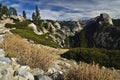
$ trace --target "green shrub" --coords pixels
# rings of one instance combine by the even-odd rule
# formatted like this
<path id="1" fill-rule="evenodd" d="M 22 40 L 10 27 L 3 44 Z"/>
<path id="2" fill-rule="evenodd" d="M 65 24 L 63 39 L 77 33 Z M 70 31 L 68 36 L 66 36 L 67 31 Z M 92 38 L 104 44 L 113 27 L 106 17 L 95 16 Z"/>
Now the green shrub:
<path id="1" fill-rule="evenodd" d="M 13 32 L 11 33 L 17 34 L 24 38 L 28 38 L 26 39 L 31 40 L 38 44 L 42 44 L 48 46 L 55 47 L 56 48 L 60 48 L 60 46 L 52 40 L 48 35 L 48 34 L 45 34 L 40 36 L 35 34 L 32 30 L 28 29 L 15 29 L 10 31 Z M 49 37 L 47 38 L 46 39 L 47 36 Z"/>
<path id="2" fill-rule="evenodd" d="M 5 26 L 7 28 L 15 28 L 14 24 L 6 23 Z"/>
<path id="3" fill-rule="evenodd" d="M 81 61 L 88 63 L 92 63 L 94 61 L 96 63 L 98 63 L 102 66 L 110 67 L 114 67 L 120 69 L 120 50 L 110 50 L 95 48 L 73 48 L 75 49 L 70 49 L 69 51 L 64 54 L 60 55 L 63 57 L 67 58 L 68 59 L 72 59 L 78 61 L 78 62 Z"/>
<path id="4" fill-rule="evenodd" d="M 27 28 L 28 24 L 32 23 L 29 21 L 23 21 L 21 22 L 16 22 L 15 24 L 11 24 L 9 23 L 5 24 L 5 27 L 8 28 L 12 28 L 23 29 L 28 28 L 28 26 Z"/>

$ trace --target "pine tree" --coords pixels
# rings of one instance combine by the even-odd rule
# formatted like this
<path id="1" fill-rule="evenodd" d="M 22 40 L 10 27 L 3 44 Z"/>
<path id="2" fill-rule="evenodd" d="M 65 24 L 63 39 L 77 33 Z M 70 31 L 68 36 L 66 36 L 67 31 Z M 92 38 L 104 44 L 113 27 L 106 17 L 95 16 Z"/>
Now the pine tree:
<path id="1" fill-rule="evenodd" d="M 36 16 L 34 11 L 32 14 L 32 20 L 35 22 L 36 19 L 35 18 Z"/>
<path id="2" fill-rule="evenodd" d="M 17 15 L 17 12 L 15 8 L 11 7 L 9 9 L 9 16 L 12 15 Z"/>
<path id="3" fill-rule="evenodd" d="M 3 6 L 2 9 L 2 16 L 4 13 L 7 17 L 8 15 L 8 10 L 7 6 Z"/>
<path id="4" fill-rule="evenodd" d="M 40 20 L 41 19 L 39 9 L 37 4 L 36 7 L 36 16 L 37 20 Z"/>
<path id="5" fill-rule="evenodd" d="M 33 21 L 36 25 L 40 25 L 41 24 L 40 20 L 41 20 L 39 9 L 37 4 L 36 7 L 36 9 L 34 13 L 33 11 L 32 17 Z"/>
<path id="6" fill-rule="evenodd" d="M 7 6 L 3 6 L 0 2 L 0 20 L 3 15 L 9 16 L 8 15 L 8 10 Z"/>
<path id="7" fill-rule="evenodd" d="M 17 15 L 17 11 L 14 7 L 13 10 L 13 15 Z"/>
<path id="8" fill-rule="evenodd" d="M 12 7 L 9 7 L 9 16 L 13 14 L 12 11 Z"/>
<path id="9" fill-rule="evenodd" d="M 26 20 L 26 13 L 27 12 L 23 11 L 23 16 Z"/>
<path id="10" fill-rule="evenodd" d="M 2 7 L 2 3 L 0 3 L 0 9 Z"/>
<path id="11" fill-rule="evenodd" d="M 2 4 L 0 2 L 0 20 L 2 16 Z"/>
<path id="12" fill-rule="evenodd" d="M 79 34 L 79 47 L 87 47 L 87 41 L 83 30 L 81 30 L 81 32 Z"/>

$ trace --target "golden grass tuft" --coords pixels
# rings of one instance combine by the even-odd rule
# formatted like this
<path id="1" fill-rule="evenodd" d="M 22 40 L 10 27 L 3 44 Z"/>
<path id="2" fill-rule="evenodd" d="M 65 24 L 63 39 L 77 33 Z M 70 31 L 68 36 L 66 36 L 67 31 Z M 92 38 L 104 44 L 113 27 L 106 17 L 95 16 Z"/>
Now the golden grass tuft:
<path id="1" fill-rule="evenodd" d="M 39 48 L 41 47 L 31 45 L 31 44 L 24 40 L 19 36 L 17 35 L 13 35 L 9 34 L 4 37 L 4 41 L 1 45 L 1 49 L 2 48 L 4 49 L 6 53 L 5 55 L 9 57 L 19 57 L 20 61 L 20 64 L 28 65 L 33 68 L 39 68 L 37 67 L 44 69 L 42 70 L 47 70 L 51 65 L 52 67 L 52 65 L 56 58 L 55 56 L 50 53 L 52 52 Z"/>
<path id="2" fill-rule="evenodd" d="M 107 69 L 103 69 L 105 68 L 100 69 L 98 64 L 88 64 L 80 62 L 81 63 L 77 66 L 72 67 L 69 71 L 70 72 L 66 73 L 65 77 L 64 75 L 64 80 L 116 80 L 115 75 L 113 70 Z"/>

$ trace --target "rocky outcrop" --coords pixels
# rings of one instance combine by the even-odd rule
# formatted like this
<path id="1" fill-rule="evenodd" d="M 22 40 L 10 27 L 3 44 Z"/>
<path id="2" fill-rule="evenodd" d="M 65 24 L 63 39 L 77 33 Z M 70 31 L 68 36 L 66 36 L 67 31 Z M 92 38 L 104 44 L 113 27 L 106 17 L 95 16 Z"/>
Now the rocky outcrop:
<path id="1" fill-rule="evenodd" d="M 117 34 L 120 34 L 120 31 L 117 27 L 113 26 L 113 23 L 111 17 L 110 18 L 109 14 L 103 13 L 104 14 L 99 14 L 101 15 L 87 22 L 84 28 L 85 35 L 87 39 L 88 48 L 89 47 L 96 47 L 100 48 L 115 49 L 120 49 L 120 36 Z"/>
<path id="2" fill-rule="evenodd" d="M 1 19 L 3 20 L 10 19 L 12 21 L 20 21 L 21 22 L 25 20 L 23 16 L 17 15 L 10 15 L 9 17 L 5 15 L 3 15 Z"/>
<path id="3" fill-rule="evenodd" d="M 31 28 L 32 28 L 35 34 L 40 35 L 44 34 L 43 33 L 42 31 L 39 32 L 36 25 L 33 23 L 32 23 L 27 26 Z"/>
<path id="4" fill-rule="evenodd" d="M 9 18 L 5 18 L 7 19 L 0 20 L 0 27 L 4 27 L 6 23 L 8 23 L 12 24 L 13 22 L 14 21 Z"/>
<path id="5" fill-rule="evenodd" d="M 10 17 L 9 18 L 15 21 L 20 21 L 21 22 L 25 20 L 23 16 L 17 15 L 18 16 L 14 15 L 10 15 Z"/>
<path id="6" fill-rule="evenodd" d="M 100 14 L 99 19 L 99 21 L 101 21 L 106 24 L 109 25 L 113 26 L 112 18 L 111 18 L 109 14 L 105 13 L 101 13 L 103 14 Z"/>

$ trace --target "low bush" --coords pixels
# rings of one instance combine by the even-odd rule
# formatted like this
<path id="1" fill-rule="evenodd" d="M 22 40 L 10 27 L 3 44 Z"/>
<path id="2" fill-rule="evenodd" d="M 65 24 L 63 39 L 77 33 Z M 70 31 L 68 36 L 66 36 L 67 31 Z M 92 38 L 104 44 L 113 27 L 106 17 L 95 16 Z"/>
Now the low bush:
<path id="1" fill-rule="evenodd" d="M 73 59 L 77 61 L 77 62 L 81 61 L 89 63 L 96 62 L 94 63 L 98 63 L 102 66 L 110 67 L 114 67 L 120 69 L 120 51 L 118 50 L 110 50 L 95 48 L 73 48 L 75 49 L 70 49 L 69 51 L 64 54 L 61 55 L 61 56 L 66 58 L 69 59 Z"/>
<path id="2" fill-rule="evenodd" d="M 9 23 L 5 24 L 5 27 L 8 28 L 12 28 L 23 29 L 28 28 L 28 26 L 27 28 L 28 24 L 32 23 L 29 21 L 23 21 L 21 22 L 16 22 L 15 24 L 11 24 Z"/>
<path id="3" fill-rule="evenodd" d="M 48 34 L 45 34 L 40 36 L 35 34 L 34 32 L 31 30 L 30 29 L 14 29 L 14 30 L 11 30 L 12 33 L 20 35 L 21 37 L 28 39 L 28 40 L 31 40 L 34 41 L 34 43 L 37 43 L 37 44 L 42 44 L 47 46 L 50 46 L 50 47 L 60 48 L 60 46 L 49 37 Z M 48 37 L 47 36 L 48 36 Z M 46 38 L 47 37 L 47 38 Z"/>

